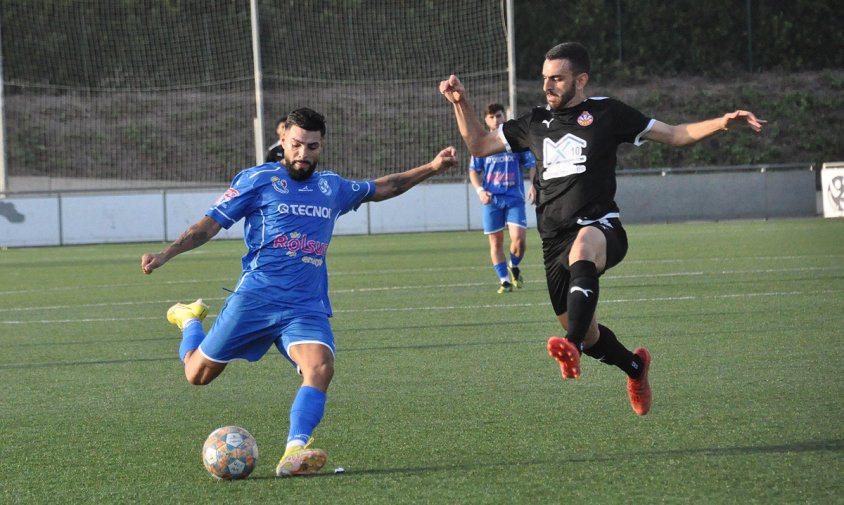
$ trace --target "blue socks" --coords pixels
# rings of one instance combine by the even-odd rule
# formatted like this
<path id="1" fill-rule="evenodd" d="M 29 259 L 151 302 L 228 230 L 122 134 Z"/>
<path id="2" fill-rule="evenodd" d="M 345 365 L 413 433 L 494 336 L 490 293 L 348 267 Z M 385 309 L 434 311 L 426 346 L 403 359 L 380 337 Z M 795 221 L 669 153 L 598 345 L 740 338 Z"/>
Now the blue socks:
<path id="1" fill-rule="evenodd" d="M 290 412 L 290 429 L 288 437 L 288 447 L 294 441 L 299 442 L 303 445 L 307 444 L 315 429 L 320 422 L 324 414 L 326 399 L 326 394 L 320 390 L 310 386 L 302 386 L 299 390 L 293 402 Z"/>
<path id="2" fill-rule="evenodd" d="M 518 267 L 522 259 L 522 257 L 517 256 L 511 253 L 510 258 L 510 266 L 513 267 Z"/>
<path id="3" fill-rule="evenodd" d="M 507 270 L 507 266 L 506 262 L 502 262 L 494 265 L 494 268 L 501 282 L 509 282 L 509 274 Z"/>
<path id="4" fill-rule="evenodd" d="M 179 355 L 182 362 L 184 362 L 186 354 L 189 352 L 197 349 L 205 337 L 205 334 L 200 320 L 194 320 L 186 323 L 184 327 L 182 339 L 179 350 Z"/>

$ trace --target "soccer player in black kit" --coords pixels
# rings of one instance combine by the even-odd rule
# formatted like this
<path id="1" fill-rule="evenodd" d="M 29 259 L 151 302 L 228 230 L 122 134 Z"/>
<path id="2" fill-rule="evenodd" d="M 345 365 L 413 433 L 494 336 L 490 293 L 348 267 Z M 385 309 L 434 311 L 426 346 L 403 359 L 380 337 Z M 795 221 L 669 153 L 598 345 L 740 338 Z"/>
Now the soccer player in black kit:
<path id="1" fill-rule="evenodd" d="M 534 108 L 530 113 L 506 122 L 493 132 L 486 131 L 473 111 L 461 81 L 453 75 L 440 83 L 439 90 L 453 106 L 460 132 L 473 157 L 482 157 L 502 151 L 515 152 L 531 150 L 537 161 L 536 189 L 538 230 L 542 241 L 547 284 L 553 309 L 567 334 L 565 338 L 551 337 L 546 344 L 549 354 L 559 362 L 563 379 L 579 378 L 582 353 L 619 368 L 628 375 L 627 388 L 633 410 L 640 416 L 648 413 L 653 400 L 648 377 L 651 358 L 647 349 L 641 347 L 632 352 L 621 344 L 612 330 L 598 323 L 595 315 L 599 292 L 599 276 L 624 258 L 629 246 L 615 200 L 617 147 L 624 142 L 639 145 L 648 140 L 676 146 L 689 145 L 736 125 L 746 124 L 755 131 L 760 131 L 764 122 L 748 111 L 738 110 L 713 119 L 688 124 L 670 125 L 648 117 L 620 101 L 604 97 L 586 97 L 585 88 L 589 80 L 590 62 L 588 51 L 579 43 L 567 42 L 555 46 L 546 53 L 542 73 L 547 105 Z"/>

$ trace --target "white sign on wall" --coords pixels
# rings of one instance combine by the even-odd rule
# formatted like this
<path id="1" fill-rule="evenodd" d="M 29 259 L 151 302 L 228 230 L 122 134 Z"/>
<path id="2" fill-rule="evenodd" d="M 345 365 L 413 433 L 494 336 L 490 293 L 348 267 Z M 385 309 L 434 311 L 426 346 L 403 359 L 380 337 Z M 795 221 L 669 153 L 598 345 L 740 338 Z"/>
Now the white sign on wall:
<path id="1" fill-rule="evenodd" d="M 834 162 L 832 163 L 824 163 L 821 173 L 821 189 L 823 201 L 824 217 L 844 217 L 844 162 Z"/>

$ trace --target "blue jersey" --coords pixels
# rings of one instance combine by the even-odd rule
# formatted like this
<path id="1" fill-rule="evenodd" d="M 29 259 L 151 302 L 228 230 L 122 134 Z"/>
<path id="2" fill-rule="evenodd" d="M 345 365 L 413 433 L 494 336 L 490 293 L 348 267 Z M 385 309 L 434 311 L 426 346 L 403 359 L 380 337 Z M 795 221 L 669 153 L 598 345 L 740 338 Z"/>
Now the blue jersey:
<path id="1" fill-rule="evenodd" d="M 508 195 L 518 197 L 524 200 L 525 196 L 521 168 L 531 169 L 536 166 L 535 158 L 530 151 L 512 153 L 504 152 L 481 158 L 471 157 L 469 168 L 477 172 L 482 173 L 484 189 L 494 195 Z"/>
<path id="2" fill-rule="evenodd" d="M 330 171 L 316 171 L 309 179 L 300 182 L 289 177 L 286 168 L 279 163 L 268 163 L 244 170 L 235 177 L 230 187 L 206 214 L 227 229 L 238 221 L 244 219 L 244 240 L 248 249 L 242 260 L 243 273 L 233 292 L 285 307 L 291 307 L 332 315 L 328 294 L 328 282 L 326 255 L 337 218 L 350 210 L 357 209 L 363 200 L 375 192 L 374 181 L 361 182 L 349 181 Z"/>

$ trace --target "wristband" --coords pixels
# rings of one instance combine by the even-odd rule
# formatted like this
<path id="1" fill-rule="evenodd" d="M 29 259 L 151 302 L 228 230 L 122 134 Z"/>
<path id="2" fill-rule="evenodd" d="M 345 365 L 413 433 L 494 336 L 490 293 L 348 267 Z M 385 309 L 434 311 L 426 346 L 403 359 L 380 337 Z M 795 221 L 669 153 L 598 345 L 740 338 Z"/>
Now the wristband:
<path id="1" fill-rule="evenodd" d="M 483 187 L 482 186 L 480 187 L 475 188 L 478 195 L 480 195 L 481 192 L 485 191 Z"/>

